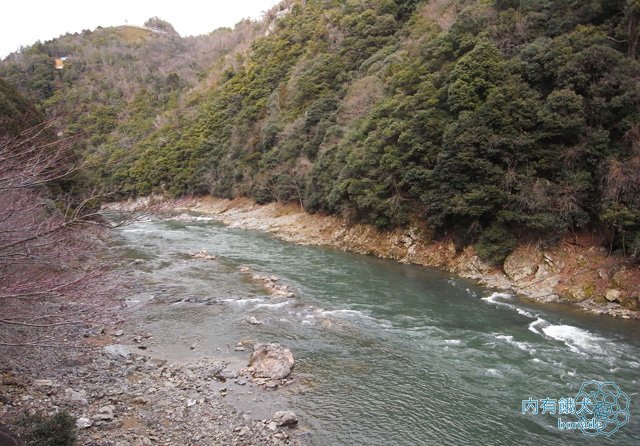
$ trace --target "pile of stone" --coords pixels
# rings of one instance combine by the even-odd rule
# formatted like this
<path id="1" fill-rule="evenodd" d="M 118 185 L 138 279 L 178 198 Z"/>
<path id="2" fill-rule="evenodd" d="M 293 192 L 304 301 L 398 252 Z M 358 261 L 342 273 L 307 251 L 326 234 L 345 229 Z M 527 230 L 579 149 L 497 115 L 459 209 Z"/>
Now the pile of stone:
<path id="1" fill-rule="evenodd" d="M 190 256 L 195 259 L 204 260 L 217 260 L 218 258 L 217 256 L 209 254 L 207 250 L 206 249 L 202 249 L 194 253 L 191 253 Z"/>
<path id="2" fill-rule="evenodd" d="M 287 298 L 292 298 L 296 297 L 296 293 L 288 285 L 279 283 L 281 279 L 277 276 L 273 275 L 268 276 L 255 273 L 251 274 L 251 280 L 262 285 L 269 293 L 274 298 L 284 297 Z M 251 269 L 245 265 L 240 268 L 240 272 L 251 273 Z"/>

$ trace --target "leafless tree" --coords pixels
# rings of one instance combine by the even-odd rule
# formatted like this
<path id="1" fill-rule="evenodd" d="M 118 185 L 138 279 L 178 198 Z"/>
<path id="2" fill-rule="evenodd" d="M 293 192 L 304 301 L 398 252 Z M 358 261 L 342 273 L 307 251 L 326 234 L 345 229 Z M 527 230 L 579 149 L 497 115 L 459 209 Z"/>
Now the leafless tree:
<path id="1" fill-rule="evenodd" d="M 105 277 L 106 266 L 94 259 L 103 229 L 95 204 L 98 196 L 95 192 L 83 197 L 63 193 L 60 185 L 78 170 L 73 161 L 70 141 L 53 137 L 51 123 L 44 123 L 24 131 L 17 136 L 0 136 L 0 347 L 51 346 L 67 346 L 76 344 L 75 340 L 59 334 L 72 325 L 85 324 L 99 313 L 95 310 L 104 306 L 104 291 L 107 287 Z"/>

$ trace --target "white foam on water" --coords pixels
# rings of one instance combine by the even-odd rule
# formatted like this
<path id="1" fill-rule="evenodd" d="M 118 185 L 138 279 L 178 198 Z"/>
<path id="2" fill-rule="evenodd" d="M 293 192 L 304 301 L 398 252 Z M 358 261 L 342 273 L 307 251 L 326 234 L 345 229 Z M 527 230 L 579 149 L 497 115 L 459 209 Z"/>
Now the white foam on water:
<path id="1" fill-rule="evenodd" d="M 487 370 L 486 368 L 485 374 L 489 376 L 501 377 L 502 375 L 502 374 L 499 370 L 492 368 L 488 368 Z"/>
<path id="2" fill-rule="evenodd" d="M 537 328 L 541 326 L 541 325 L 548 324 L 548 322 L 543 319 L 539 317 L 534 321 L 532 322 L 528 325 L 528 329 L 534 333 L 541 335 L 542 335 L 542 332 Z"/>
<path id="3" fill-rule="evenodd" d="M 528 317 L 533 318 L 537 317 L 537 316 L 526 310 L 520 308 L 513 304 L 508 302 L 504 302 L 504 299 L 512 299 L 514 295 L 507 293 L 494 292 L 490 295 L 480 299 L 495 305 L 508 308 L 517 311 L 518 314 Z"/>
<path id="4" fill-rule="evenodd" d="M 515 305 L 503 301 L 498 299 L 510 299 L 514 296 L 510 295 L 512 294 L 495 292 L 488 296 L 481 298 L 481 299 L 497 306 L 501 306 L 513 309 L 518 309 Z"/>
<path id="5" fill-rule="evenodd" d="M 459 345 L 461 344 L 461 340 L 457 339 L 446 339 L 444 340 L 445 344 L 450 345 Z"/>
<path id="6" fill-rule="evenodd" d="M 528 317 L 533 318 L 537 317 L 535 315 L 525 310 L 518 308 L 517 309 L 518 314 Z"/>
<path id="7" fill-rule="evenodd" d="M 189 224 L 184 226 L 186 227 L 184 228 L 196 231 L 205 231 L 210 230 L 207 228 L 202 226 Z"/>
<path id="8" fill-rule="evenodd" d="M 561 379 L 566 377 L 567 376 L 572 378 L 576 376 L 576 371 L 574 370 L 562 370 L 562 372 L 560 376 Z"/>
<path id="9" fill-rule="evenodd" d="M 550 323 L 544 319 L 537 317 L 537 319 L 529 324 L 528 329 L 534 333 L 563 342 L 568 346 L 571 351 L 582 354 L 592 353 L 603 354 L 604 352 L 601 343 L 607 340 L 597 336 L 584 329 L 569 325 L 555 325 Z"/>
<path id="10" fill-rule="evenodd" d="M 511 294 L 505 293 L 495 292 L 488 296 L 481 299 L 492 302 L 504 303 L 502 302 L 497 301 L 497 299 L 501 298 L 506 299 L 511 299 L 513 296 Z"/>
<path id="11" fill-rule="evenodd" d="M 364 318 L 368 318 L 369 317 L 360 311 L 356 310 L 342 309 L 337 310 L 318 310 L 315 312 L 321 316 L 352 316 Z"/>
<path id="12" fill-rule="evenodd" d="M 264 303 L 256 305 L 255 308 L 267 308 L 274 309 L 281 308 L 285 306 L 290 304 L 290 301 L 285 301 L 278 303 L 268 304 Z"/>
<path id="13" fill-rule="evenodd" d="M 628 364 L 630 367 L 635 368 L 640 368 L 640 362 L 634 361 L 629 361 Z"/>
<path id="14" fill-rule="evenodd" d="M 594 335 L 586 330 L 574 326 L 566 325 L 549 325 L 542 328 L 542 332 L 549 337 L 563 342 L 573 351 L 577 353 L 604 353 L 599 343 L 606 340 Z"/>
<path id="15" fill-rule="evenodd" d="M 428 332 L 443 331 L 436 327 L 429 325 L 422 325 L 420 326 L 410 327 L 403 329 L 410 332 Z"/>
<path id="16" fill-rule="evenodd" d="M 521 350 L 533 353 L 535 352 L 535 349 L 531 348 L 530 344 L 525 342 L 515 341 L 511 335 L 502 335 L 493 333 L 497 339 L 505 341 L 505 342 L 518 348 Z"/>
<path id="17" fill-rule="evenodd" d="M 241 306 L 244 306 L 250 303 L 259 302 L 263 302 L 266 300 L 262 298 L 244 298 L 242 299 L 224 299 L 220 300 L 223 302 L 227 302 L 237 304 Z"/>

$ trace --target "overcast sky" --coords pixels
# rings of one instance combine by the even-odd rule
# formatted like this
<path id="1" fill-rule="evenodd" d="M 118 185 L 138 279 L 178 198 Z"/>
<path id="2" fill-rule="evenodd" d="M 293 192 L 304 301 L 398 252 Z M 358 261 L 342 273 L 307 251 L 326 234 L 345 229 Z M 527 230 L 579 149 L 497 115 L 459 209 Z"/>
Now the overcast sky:
<path id="1" fill-rule="evenodd" d="M 38 40 L 45 41 L 69 32 L 73 33 L 88 29 L 125 24 L 142 25 L 148 18 L 157 16 L 171 23 L 178 32 L 183 36 L 207 33 L 219 27 L 232 26 L 243 18 L 259 18 L 262 13 L 278 2 L 277 0 L 133 0 L 46 0 L 9 0 L 3 3 L 0 19 L 0 58 L 4 58 L 10 53 L 20 48 L 34 43 Z"/>

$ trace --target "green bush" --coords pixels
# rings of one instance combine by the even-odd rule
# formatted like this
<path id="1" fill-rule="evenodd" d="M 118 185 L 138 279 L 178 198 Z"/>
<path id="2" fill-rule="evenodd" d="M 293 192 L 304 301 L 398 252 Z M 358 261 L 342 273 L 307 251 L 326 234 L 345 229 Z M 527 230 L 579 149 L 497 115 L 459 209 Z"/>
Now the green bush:
<path id="1" fill-rule="evenodd" d="M 72 446 L 76 444 L 75 420 L 69 413 L 63 411 L 50 416 L 39 413 L 32 415 L 26 414 L 21 417 L 18 422 L 21 432 L 21 436 L 27 446 Z"/>
<path id="2" fill-rule="evenodd" d="M 517 239 L 505 228 L 497 224 L 493 224 L 488 228 L 484 230 L 475 246 L 479 256 L 483 259 L 495 265 L 501 265 L 510 252 L 517 246 Z"/>

